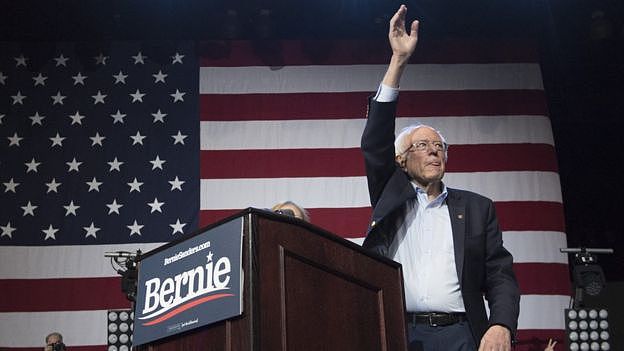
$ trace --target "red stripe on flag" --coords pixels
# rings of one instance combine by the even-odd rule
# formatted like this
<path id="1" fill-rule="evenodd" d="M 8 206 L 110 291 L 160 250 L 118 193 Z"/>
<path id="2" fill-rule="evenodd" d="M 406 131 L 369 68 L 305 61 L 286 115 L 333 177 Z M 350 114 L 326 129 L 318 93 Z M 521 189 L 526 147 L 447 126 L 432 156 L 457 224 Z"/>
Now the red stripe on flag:
<path id="1" fill-rule="evenodd" d="M 372 92 L 343 92 L 339 93 L 294 93 L 272 94 L 200 94 L 200 120 L 205 121 L 279 120 L 286 119 L 292 120 L 301 119 L 344 119 L 363 118 L 366 114 L 366 101 Z M 460 91 L 405 91 L 401 93 L 397 112 L 399 116 L 412 116 L 416 115 L 420 117 L 439 116 L 506 115 L 547 115 L 546 99 L 543 90 L 462 90 Z"/>
<path id="2" fill-rule="evenodd" d="M 226 67 L 249 66 L 335 65 L 370 64 L 387 64 L 391 52 L 387 41 L 357 40 L 330 41 L 326 40 L 276 40 L 274 41 L 208 41 L 199 43 L 200 66 L 215 66 Z M 419 43 L 418 54 L 413 56 L 410 63 L 433 63 L 437 64 L 452 63 L 500 63 L 539 62 L 539 55 L 534 45 L 526 41 L 515 40 L 503 41 L 469 39 L 467 40 L 441 40 Z"/>
<path id="3" fill-rule="evenodd" d="M 545 295 L 571 295 L 571 290 L 568 265 L 557 263 L 514 263 L 513 268 L 517 278 L 520 288 L 521 294 L 526 295 L 540 294 Z"/>
<path id="4" fill-rule="evenodd" d="M 563 205 L 559 203 L 532 201 L 525 202 L 499 202 L 495 203 L 500 224 L 502 231 L 564 231 L 565 227 L 563 219 Z M 363 237 L 366 232 L 371 213 L 370 207 L 362 208 L 314 208 L 308 209 L 312 223 L 340 236 L 347 238 Z M 243 209 L 231 209 L 227 210 L 200 210 L 200 226 L 205 226 L 232 215 Z"/>
<path id="5" fill-rule="evenodd" d="M 307 149 L 235 150 L 201 151 L 200 156 L 200 175 L 202 179 L 259 178 L 314 177 L 365 176 L 363 156 L 359 148 L 345 148 L 343 149 Z M 557 172 L 557 163 L 554 147 L 546 144 L 481 144 L 477 145 L 452 145 L 449 150 L 449 161 L 447 165 L 447 172 L 519 171 L 546 171 Z"/>
<path id="6" fill-rule="evenodd" d="M 363 157 L 359 148 L 343 149 L 309 149 L 257 150 L 236 150 L 202 151 L 200 155 L 200 178 L 205 179 L 252 178 L 314 177 L 361 176 L 365 174 Z"/>
<path id="7" fill-rule="evenodd" d="M 554 231 L 565 232 L 565 227 L 563 203 L 540 201 L 526 201 L 524 202 L 514 201 L 512 202 L 495 202 L 495 205 L 500 226 L 503 231 Z"/>
<path id="8" fill-rule="evenodd" d="M 475 172 L 498 171 L 543 171 L 558 172 L 556 152 L 552 145 L 544 144 L 480 144 L 478 145 L 451 145 L 449 148 L 449 159 L 447 165 L 447 172 Z"/>
<path id="9" fill-rule="evenodd" d="M 121 291 L 121 282 L 120 277 L 104 277 L 102 278 L 78 278 L 56 279 L 20 279 L 0 280 L 0 289 L 3 297 L 0 301 L 0 312 L 28 312 L 51 311 L 70 311 L 130 308 L 130 303 Z M 63 292 L 70 292 L 73 294 L 67 294 Z M 55 296 L 51 300 L 50 296 Z M 81 297 L 76 300 L 76 296 Z"/>

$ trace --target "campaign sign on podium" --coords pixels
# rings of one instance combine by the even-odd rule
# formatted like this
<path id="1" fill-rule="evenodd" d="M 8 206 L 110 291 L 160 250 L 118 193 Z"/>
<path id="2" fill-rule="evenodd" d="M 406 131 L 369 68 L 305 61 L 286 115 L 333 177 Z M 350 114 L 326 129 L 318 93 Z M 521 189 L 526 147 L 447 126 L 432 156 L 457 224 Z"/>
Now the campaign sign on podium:
<path id="1" fill-rule="evenodd" d="M 242 314 L 242 261 L 241 257 L 242 245 L 243 219 L 239 217 L 222 225 L 215 227 L 181 242 L 153 254 L 148 253 L 138 262 L 138 287 L 135 309 L 135 319 L 133 339 L 133 345 L 140 345 L 161 338 L 167 337 Z"/>

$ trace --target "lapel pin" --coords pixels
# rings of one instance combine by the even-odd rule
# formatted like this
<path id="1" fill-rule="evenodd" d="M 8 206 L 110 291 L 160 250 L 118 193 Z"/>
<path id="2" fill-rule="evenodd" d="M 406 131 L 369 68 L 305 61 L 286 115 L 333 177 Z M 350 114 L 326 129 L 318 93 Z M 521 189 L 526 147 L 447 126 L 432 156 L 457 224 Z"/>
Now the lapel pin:
<path id="1" fill-rule="evenodd" d="M 458 214 L 457 217 L 459 219 L 463 219 L 463 214 Z"/>

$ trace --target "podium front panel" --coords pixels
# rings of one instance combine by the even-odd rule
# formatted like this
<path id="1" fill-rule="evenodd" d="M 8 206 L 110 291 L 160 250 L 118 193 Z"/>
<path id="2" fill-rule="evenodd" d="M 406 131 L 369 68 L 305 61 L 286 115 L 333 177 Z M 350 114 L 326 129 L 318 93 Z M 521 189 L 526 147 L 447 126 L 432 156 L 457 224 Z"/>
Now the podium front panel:
<path id="1" fill-rule="evenodd" d="M 404 308 L 401 271 L 397 266 L 383 263 L 359 250 L 353 250 L 353 244 L 342 239 L 313 232 L 304 227 L 258 217 L 253 236 L 257 256 L 257 284 L 273 288 L 258 288 L 261 350 L 288 350 L 292 351 L 323 350 L 332 351 L 356 350 L 361 351 L 406 350 Z"/>

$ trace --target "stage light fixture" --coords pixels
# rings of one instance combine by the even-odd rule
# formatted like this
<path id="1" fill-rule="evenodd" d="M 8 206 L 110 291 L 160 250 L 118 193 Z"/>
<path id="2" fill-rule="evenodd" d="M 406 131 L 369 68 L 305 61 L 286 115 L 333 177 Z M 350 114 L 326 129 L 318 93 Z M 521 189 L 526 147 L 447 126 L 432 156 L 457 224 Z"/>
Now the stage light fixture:
<path id="1" fill-rule="evenodd" d="M 581 308 L 579 309 L 565 309 L 565 328 L 567 337 L 566 340 L 568 350 L 573 351 L 609 351 L 611 347 L 608 318 L 608 312 L 606 309 L 594 308 Z"/>
<path id="2" fill-rule="evenodd" d="M 108 328 L 107 341 L 108 351 L 127 351 L 131 350 L 133 329 L 134 312 L 128 308 L 123 310 L 109 310 L 107 313 L 107 330 Z"/>
<path id="3" fill-rule="evenodd" d="M 584 294 L 595 296 L 599 295 L 606 283 L 606 280 L 602 268 L 599 266 L 596 254 L 612 254 L 614 249 L 608 248 L 561 248 L 560 252 L 574 255 L 572 262 L 573 268 L 573 272 L 572 276 L 575 290 L 573 308 L 584 308 Z"/>

